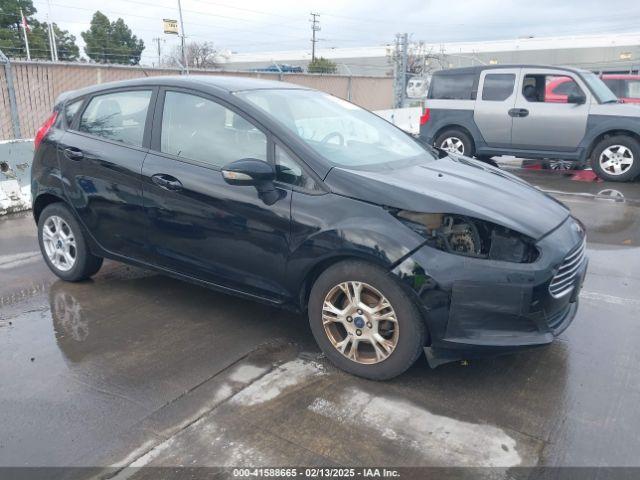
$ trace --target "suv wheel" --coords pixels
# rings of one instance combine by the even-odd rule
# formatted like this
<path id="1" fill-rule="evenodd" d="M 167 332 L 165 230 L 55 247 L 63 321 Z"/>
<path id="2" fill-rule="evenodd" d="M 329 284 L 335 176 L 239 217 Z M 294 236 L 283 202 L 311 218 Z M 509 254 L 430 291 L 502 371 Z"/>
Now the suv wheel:
<path id="1" fill-rule="evenodd" d="M 435 140 L 435 146 L 450 153 L 472 157 L 475 153 L 475 151 L 472 140 L 466 133 L 458 129 L 452 129 L 442 132 Z"/>
<path id="2" fill-rule="evenodd" d="M 386 380 L 401 374 L 413 364 L 423 350 L 425 335 L 425 325 L 417 307 L 393 277 L 380 267 L 361 261 L 344 261 L 330 267 L 320 275 L 313 286 L 308 305 L 310 325 L 314 336 L 321 349 L 334 364 L 347 372 L 363 377 L 376 380 Z"/>
<path id="3" fill-rule="evenodd" d="M 624 135 L 616 135 L 604 139 L 597 144 L 591 156 L 591 164 L 593 169 L 601 179 L 612 181 L 630 181 L 636 178 L 640 173 L 640 143 L 632 137 Z"/>
<path id="4" fill-rule="evenodd" d="M 38 223 L 38 236 L 41 252 L 47 264 L 54 274 L 64 280 L 73 282 L 86 279 L 95 274 L 101 267 L 103 259 L 90 253 L 87 246 L 82 229 L 68 208 L 63 203 L 55 203 L 46 207 L 40 215 Z"/>

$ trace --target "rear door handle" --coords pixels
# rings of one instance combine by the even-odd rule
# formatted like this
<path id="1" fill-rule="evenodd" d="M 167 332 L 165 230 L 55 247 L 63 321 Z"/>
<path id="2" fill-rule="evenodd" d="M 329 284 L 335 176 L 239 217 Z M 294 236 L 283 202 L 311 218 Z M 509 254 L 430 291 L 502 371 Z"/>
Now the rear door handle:
<path id="1" fill-rule="evenodd" d="M 64 149 L 64 153 L 66 157 L 67 158 L 71 160 L 77 161 L 82 159 L 84 157 L 84 153 L 80 150 L 74 147 L 69 147 Z"/>
<path id="2" fill-rule="evenodd" d="M 508 111 L 508 114 L 512 117 L 524 117 L 528 116 L 529 112 L 529 110 L 522 108 L 513 108 Z"/>
<path id="3" fill-rule="evenodd" d="M 182 183 L 176 178 L 170 175 L 164 174 L 154 174 L 151 178 L 153 183 L 164 189 L 172 191 L 178 191 L 182 189 Z"/>

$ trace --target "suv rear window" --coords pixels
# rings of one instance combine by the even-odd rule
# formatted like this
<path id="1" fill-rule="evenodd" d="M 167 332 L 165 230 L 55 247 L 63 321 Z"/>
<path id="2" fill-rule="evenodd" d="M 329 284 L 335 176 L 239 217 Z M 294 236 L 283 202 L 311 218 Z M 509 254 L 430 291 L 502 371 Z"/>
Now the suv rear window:
<path id="1" fill-rule="evenodd" d="M 446 74 L 442 75 L 434 75 L 432 81 L 429 96 L 430 99 L 443 99 L 466 100 L 471 100 L 475 99 L 474 87 L 476 76 L 475 74 Z"/>

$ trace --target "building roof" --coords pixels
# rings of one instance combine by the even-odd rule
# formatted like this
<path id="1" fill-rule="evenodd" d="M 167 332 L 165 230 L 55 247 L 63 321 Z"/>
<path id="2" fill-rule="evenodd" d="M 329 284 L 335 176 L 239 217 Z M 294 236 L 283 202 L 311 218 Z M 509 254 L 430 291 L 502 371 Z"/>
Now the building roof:
<path id="1" fill-rule="evenodd" d="M 423 44 L 423 48 L 428 52 L 448 55 L 481 53 L 488 52 L 551 50 L 558 49 L 634 46 L 640 45 L 640 31 L 632 33 L 538 37 L 468 42 L 434 43 Z M 311 55 L 308 50 L 241 53 L 232 54 L 225 60 L 227 64 L 250 62 L 278 62 L 296 60 L 310 60 Z M 381 46 L 338 48 L 316 48 L 316 55 L 331 59 L 384 57 L 392 46 L 386 45 Z"/>

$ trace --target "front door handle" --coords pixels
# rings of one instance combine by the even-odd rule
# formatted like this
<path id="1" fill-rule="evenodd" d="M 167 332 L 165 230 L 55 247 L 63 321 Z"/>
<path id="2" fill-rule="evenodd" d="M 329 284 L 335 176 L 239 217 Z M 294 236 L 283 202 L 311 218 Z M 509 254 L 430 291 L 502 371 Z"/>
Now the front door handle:
<path id="1" fill-rule="evenodd" d="M 529 110 L 522 108 L 513 108 L 508 111 L 508 114 L 512 117 L 524 117 L 528 116 L 529 112 Z"/>
<path id="2" fill-rule="evenodd" d="M 164 174 L 154 174 L 151 178 L 153 183 L 164 189 L 172 191 L 178 191 L 182 189 L 182 183 L 176 178 L 170 175 Z"/>
<path id="3" fill-rule="evenodd" d="M 64 149 L 64 153 L 65 157 L 71 160 L 77 161 L 83 159 L 84 155 L 82 151 L 74 147 L 69 147 Z"/>

